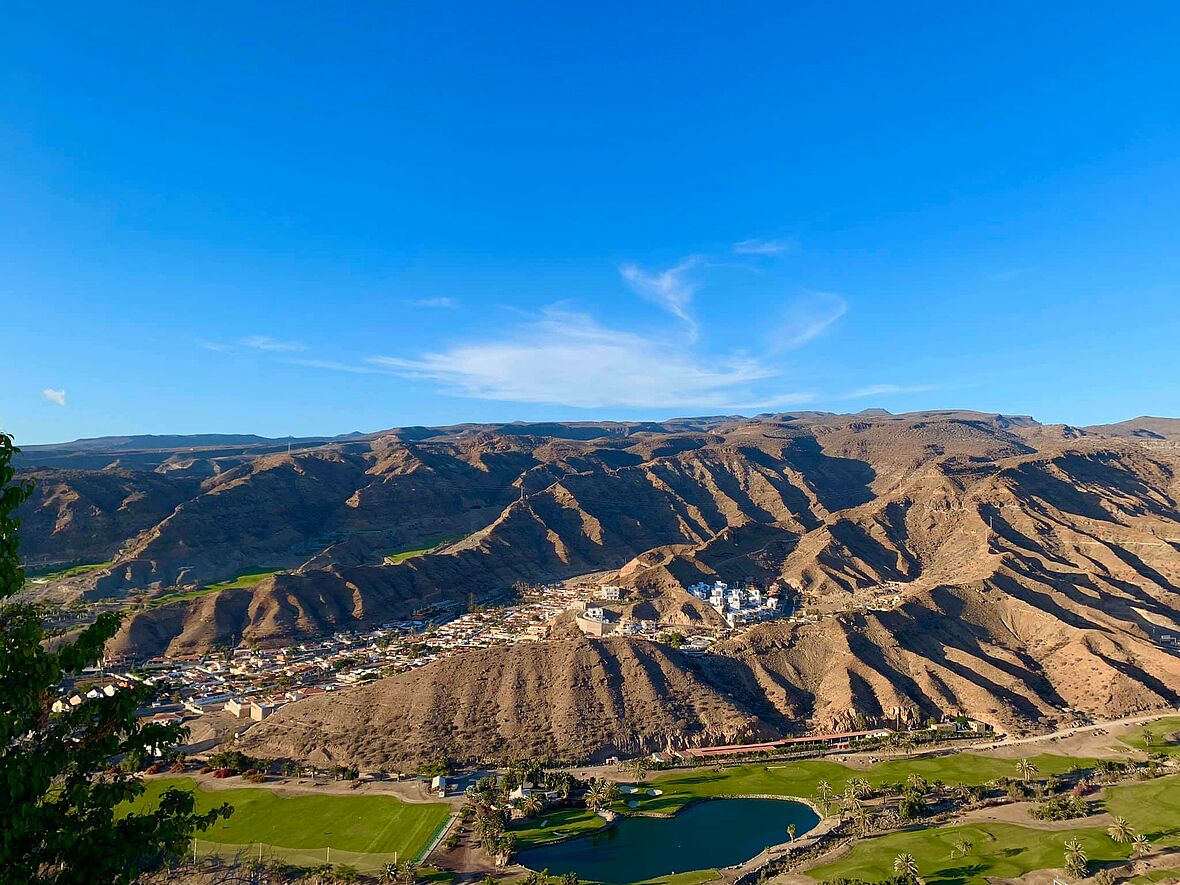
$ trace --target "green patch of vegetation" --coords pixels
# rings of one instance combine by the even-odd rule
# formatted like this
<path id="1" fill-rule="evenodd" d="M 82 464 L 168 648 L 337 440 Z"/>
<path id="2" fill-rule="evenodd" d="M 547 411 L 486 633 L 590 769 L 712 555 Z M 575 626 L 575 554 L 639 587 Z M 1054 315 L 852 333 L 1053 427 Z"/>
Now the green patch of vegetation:
<path id="1" fill-rule="evenodd" d="M 1154 846 L 1180 847 L 1180 775 L 1171 775 L 1149 781 L 1115 786 L 1106 788 L 1104 806 L 1112 815 L 1124 817 L 1134 827 L 1136 832 L 1146 835 Z"/>
<path id="2" fill-rule="evenodd" d="M 36 571 L 26 571 L 25 575 L 26 583 L 50 583 L 60 580 L 75 577 L 96 570 L 108 567 L 114 562 L 110 560 L 102 562 L 85 564 L 79 564 L 60 570 Z"/>
<path id="3" fill-rule="evenodd" d="M 266 578 L 283 571 L 281 569 L 264 570 L 243 572 L 228 580 L 210 584 L 188 591 L 166 594 L 155 598 L 149 601 L 149 605 L 156 606 L 178 602 L 187 601 L 225 590 L 250 588 L 256 585 Z"/>
<path id="4" fill-rule="evenodd" d="M 268 789 L 248 788 L 207 791 L 200 789 L 191 778 L 149 780 L 146 792 L 127 808 L 141 810 L 157 807 L 163 790 L 174 787 L 195 793 L 197 810 L 207 810 L 227 801 L 235 812 L 202 834 L 201 839 L 235 846 L 262 843 L 284 848 L 322 850 L 329 847 L 335 850 L 366 853 L 397 853 L 401 857 L 415 857 L 448 816 L 450 808 L 444 803 L 406 803 L 388 795 L 317 795 L 282 797 Z"/>
<path id="5" fill-rule="evenodd" d="M 424 546 L 398 548 L 383 554 L 384 563 L 391 565 L 395 565 L 413 557 L 429 554 L 448 544 L 461 540 L 462 536 L 453 536 L 436 539 Z"/>
<path id="6" fill-rule="evenodd" d="M 650 784 L 664 791 L 662 796 L 642 799 L 642 811 L 673 813 L 694 799 L 738 795 L 773 795 L 815 799 L 823 782 L 828 783 L 835 794 L 842 793 L 850 779 L 862 777 L 875 787 L 905 781 L 910 774 L 920 774 L 927 782 L 941 781 L 946 784 L 980 785 L 1002 777 L 1018 777 L 1016 760 L 961 753 L 948 756 L 889 760 L 862 771 L 834 762 L 819 760 L 744 765 L 718 770 L 698 769 L 656 777 Z M 1041 776 L 1064 774 L 1075 767 L 1093 765 L 1092 761 L 1047 754 L 1031 758 Z"/>
<path id="7" fill-rule="evenodd" d="M 1158 882 L 1180 880 L 1180 867 L 1168 869 L 1153 870 L 1127 880 L 1128 885 L 1153 885 Z"/>
<path id="8" fill-rule="evenodd" d="M 1123 743 L 1136 749 L 1142 750 L 1150 754 L 1162 753 L 1169 755 L 1180 755 L 1180 717 L 1173 716 L 1164 718 L 1156 722 L 1151 723 L 1142 730 L 1123 739 Z"/>
<path id="9" fill-rule="evenodd" d="M 1130 855 L 1131 845 L 1116 843 L 1103 827 L 1049 831 L 999 823 L 955 826 L 889 834 L 861 841 L 841 860 L 808 871 L 808 876 L 823 881 L 843 877 L 876 880 L 893 874 L 893 859 L 900 854 L 911 854 L 917 862 L 919 873 L 929 885 L 961 885 L 985 881 L 986 877 L 1016 877 L 1031 871 L 1064 866 L 1064 841 L 1075 838 L 1080 841 L 1092 866 L 1124 860 Z M 1145 782 L 1109 787 L 1105 807 L 1112 815 L 1125 817 L 1136 833 L 1146 834 L 1154 848 L 1180 846 L 1180 774 Z M 965 853 L 957 849 L 966 841 L 971 845 Z"/>
<path id="10" fill-rule="evenodd" d="M 700 885 L 720 878 L 720 873 L 715 868 L 690 872 L 678 873 L 646 880 L 635 885 Z"/>
<path id="11" fill-rule="evenodd" d="M 201 589 L 218 590 L 248 588 L 260 583 L 264 579 L 282 571 L 281 569 L 266 570 L 243 572 L 229 580 L 208 585 Z"/>
<path id="12" fill-rule="evenodd" d="M 509 831 L 517 838 L 520 850 L 543 844 L 590 833 L 603 828 L 608 823 L 589 809 L 582 807 L 547 810 L 535 819 L 526 819 L 515 822 Z"/>
<path id="13" fill-rule="evenodd" d="M 445 870 L 435 867 L 426 866 L 418 868 L 416 872 L 415 878 L 417 882 L 434 883 L 441 885 L 451 882 L 455 879 L 455 874 L 449 870 Z"/>
<path id="14" fill-rule="evenodd" d="M 844 859 L 808 870 L 807 875 L 821 881 L 844 877 L 878 881 L 894 874 L 894 858 L 901 854 L 909 854 L 916 860 L 919 875 L 929 885 L 963 885 L 986 882 L 987 877 L 1017 877 L 1034 870 L 1063 867 L 1065 841 L 1076 838 L 1080 841 L 1091 863 L 1099 864 L 1123 860 L 1129 855 L 1130 847 L 1113 842 L 1101 827 L 1050 832 L 1011 824 L 990 823 L 895 833 L 864 840 L 856 844 Z M 970 842 L 970 847 L 964 855 L 957 847 Z"/>

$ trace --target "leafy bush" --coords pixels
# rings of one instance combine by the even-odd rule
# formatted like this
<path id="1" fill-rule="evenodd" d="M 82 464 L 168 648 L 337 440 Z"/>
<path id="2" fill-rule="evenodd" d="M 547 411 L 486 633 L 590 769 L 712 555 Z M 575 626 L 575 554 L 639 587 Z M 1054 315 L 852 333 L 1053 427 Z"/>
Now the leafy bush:
<path id="1" fill-rule="evenodd" d="M 1074 819 L 1085 816 L 1091 813 L 1091 807 L 1084 799 L 1071 795 L 1063 795 L 1050 798 L 1040 803 L 1029 812 L 1035 818 L 1043 820 L 1058 821 Z"/>

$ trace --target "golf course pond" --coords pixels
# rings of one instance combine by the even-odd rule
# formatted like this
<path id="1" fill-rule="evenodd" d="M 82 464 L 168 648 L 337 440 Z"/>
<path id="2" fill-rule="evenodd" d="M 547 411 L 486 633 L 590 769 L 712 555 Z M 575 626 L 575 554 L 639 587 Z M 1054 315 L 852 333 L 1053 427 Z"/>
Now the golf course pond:
<path id="1" fill-rule="evenodd" d="M 797 838 L 814 828 L 820 818 L 810 807 L 800 802 L 769 799 L 714 799 L 693 804 L 671 818 L 629 816 L 616 821 L 614 825 L 594 834 L 522 851 L 517 857 L 518 862 L 534 870 L 548 869 L 552 875 L 574 872 L 582 880 L 609 883 L 637 882 L 678 872 L 725 867 L 749 860 L 768 846 L 788 841 L 787 825 L 795 824 Z"/>

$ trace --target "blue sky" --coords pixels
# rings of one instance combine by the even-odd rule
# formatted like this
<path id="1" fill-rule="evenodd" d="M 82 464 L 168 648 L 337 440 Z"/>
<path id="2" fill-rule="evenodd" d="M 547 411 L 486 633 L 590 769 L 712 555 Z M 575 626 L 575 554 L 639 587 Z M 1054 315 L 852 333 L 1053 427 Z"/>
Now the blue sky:
<path id="1" fill-rule="evenodd" d="M 27 444 L 114 433 L 238 432 L 320 434 L 461 421 L 639 418 L 777 410 L 976 408 L 1079 424 L 1150 414 L 1180 416 L 1180 58 L 1176 4 L 495 4 L 161 4 L 30 4 L 7 11 L 0 52 L 0 426 Z"/>

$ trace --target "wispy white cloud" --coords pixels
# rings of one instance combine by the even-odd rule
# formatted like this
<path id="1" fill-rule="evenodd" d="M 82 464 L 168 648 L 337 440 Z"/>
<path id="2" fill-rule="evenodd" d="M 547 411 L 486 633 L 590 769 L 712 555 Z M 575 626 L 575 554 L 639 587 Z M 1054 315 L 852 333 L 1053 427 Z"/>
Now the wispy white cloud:
<path id="1" fill-rule="evenodd" d="M 412 300 L 410 303 L 415 306 L 429 308 L 453 308 L 457 306 L 457 302 L 452 297 L 431 297 Z"/>
<path id="2" fill-rule="evenodd" d="M 794 348 L 807 343 L 821 335 L 847 312 L 848 306 L 844 298 L 834 293 L 813 291 L 807 291 L 785 307 L 781 321 L 772 334 L 771 345 L 774 349 Z"/>
<path id="3" fill-rule="evenodd" d="M 790 241 L 785 239 L 746 239 L 733 244 L 731 250 L 734 254 L 747 255 L 774 255 L 786 253 L 791 249 L 792 245 Z"/>
<path id="4" fill-rule="evenodd" d="M 46 387 L 42 392 L 42 396 L 46 399 L 60 406 L 66 406 L 66 392 L 64 389 L 58 390 Z"/>
<path id="5" fill-rule="evenodd" d="M 860 387 L 839 396 L 838 399 L 853 399 L 877 396 L 903 394 L 928 391 L 934 389 L 932 385 L 917 385 L 905 386 L 885 383 L 887 384 L 873 384 Z"/>
<path id="6" fill-rule="evenodd" d="M 225 352 L 233 350 L 232 345 L 230 345 L 218 342 L 204 341 L 200 341 L 200 346 L 208 350 L 216 352 Z"/>
<path id="7" fill-rule="evenodd" d="M 375 365 L 348 363 L 333 360 L 310 358 L 311 359 L 297 358 L 282 361 L 290 364 L 313 368 L 326 369 L 356 374 L 389 374 L 387 371 Z"/>
<path id="8" fill-rule="evenodd" d="M 620 274 L 632 289 L 642 297 L 659 305 L 686 323 L 694 340 L 698 332 L 696 321 L 690 312 L 692 300 L 699 287 L 687 274 L 700 262 L 700 256 L 690 256 L 671 268 L 660 272 L 650 273 L 633 264 L 626 264 L 620 267 Z"/>
<path id="9" fill-rule="evenodd" d="M 257 350 L 272 352 L 288 352 L 302 350 L 304 345 L 298 343 L 278 340 L 269 336 L 261 335 L 255 335 L 242 338 L 240 343 L 245 347 Z"/>
<path id="10" fill-rule="evenodd" d="M 777 377 L 776 371 L 756 360 L 741 356 L 704 360 L 657 337 L 603 327 L 587 315 L 551 308 L 535 321 L 500 339 L 463 344 L 412 358 L 384 356 L 371 358 L 368 363 L 405 377 L 437 383 L 449 394 L 470 398 L 579 407 L 692 408 L 727 410 L 772 407 L 777 403 L 797 404 L 811 398 L 808 392 L 784 392 L 761 398 L 751 393 L 751 385 Z"/>

